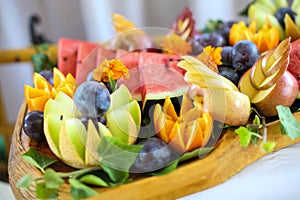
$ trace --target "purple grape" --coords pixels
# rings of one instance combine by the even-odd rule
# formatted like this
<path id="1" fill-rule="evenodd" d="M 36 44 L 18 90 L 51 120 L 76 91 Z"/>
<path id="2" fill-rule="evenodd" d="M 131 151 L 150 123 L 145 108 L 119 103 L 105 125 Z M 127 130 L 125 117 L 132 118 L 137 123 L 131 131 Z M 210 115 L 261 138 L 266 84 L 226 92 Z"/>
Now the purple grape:
<path id="1" fill-rule="evenodd" d="M 39 74 L 43 76 L 51 85 L 54 85 L 53 72 L 52 70 L 42 70 L 44 71 L 40 71 Z"/>
<path id="2" fill-rule="evenodd" d="M 202 34 L 198 37 L 196 41 L 202 46 L 205 47 L 211 45 L 209 46 L 215 47 L 224 46 L 226 42 L 222 36 L 220 34 L 216 33 L 206 33 Z"/>
<path id="3" fill-rule="evenodd" d="M 171 148 L 167 143 L 160 139 L 155 137 L 151 137 L 153 138 L 148 138 L 139 143 L 139 144 L 143 145 L 143 147 L 139 153 L 133 165 L 133 169 L 132 171 L 136 173 L 142 173 L 155 171 L 161 169 L 165 167 L 171 162 L 173 153 Z"/>
<path id="4" fill-rule="evenodd" d="M 242 74 L 246 71 L 251 67 L 253 66 L 253 65 L 258 59 L 260 57 L 257 46 L 252 42 L 248 40 L 241 40 L 234 45 L 232 51 L 232 63 L 233 67 L 238 73 Z"/>
<path id="5" fill-rule="evenodd" d="M 234 21 L 230 21 L 220 24 L 219 25 L 217 30 L 217 34 L 218 32 L 223 37 L 225 41 L 225 45 L 228 45 L 229 43 L 229 36 L 231 28 L 234 23 L 237 23 Z"/>
<path id="6" fill-rule="evenodd" d="M 86 81 L 79 86 L 75 92 L 74 97 L 74 101 L 77 108 L 81 113 L 83 115 L 91 118 L 95 118 L 99 117 L 109 109 L 110 105 L 110 94 L 107 88 L 103 85 L 98 82 L 94 81 Z"/>
<path id="7" fill-rule="evenodd" d="M 28 136 L 32 139 L 38 142 L 46 141 L 45 134 L 44 136 L 43 121 L 44 114 L 42 111 L 34 110 L 35 111 L 28 112 L 25 117 L 22 126 L 23 130 L 27 136 Z"/>
<path id="8" fill-rule="evenodd" d="M 281 7 L 283 8 L 279 8 L 275 14 L 275 16 L 278 21 L 282 26 L 284 28 L 285 28 L 285 24 L 284 20 L 287 13 L 294 22 L 295 22 L 295 18 L 297 14 L 298 13 L 295 13 L 291 8 L 285 7 Z"/>
<path id="9" fill-rule="evenodd" d="M 238 73 L 232 68 L 225 66 L 220 66 L 219 68 L 218 66 L 219 72 L 219 74 L 225 77 L 231 81 L 236 85 L 238 85 L 238 80 L 239 82 L 240 77 L 239 73 Z"/>
<path id="10" fill-rule="evenodd" d="M 221 58 L 222 56 L 221 61 L 223 64 L 224 65 L 230 65 L 231 67 L 232 63 L 232 51 L 233 47 L 231 46 L 224 46 L 223 48 L 222 46 Z"/>

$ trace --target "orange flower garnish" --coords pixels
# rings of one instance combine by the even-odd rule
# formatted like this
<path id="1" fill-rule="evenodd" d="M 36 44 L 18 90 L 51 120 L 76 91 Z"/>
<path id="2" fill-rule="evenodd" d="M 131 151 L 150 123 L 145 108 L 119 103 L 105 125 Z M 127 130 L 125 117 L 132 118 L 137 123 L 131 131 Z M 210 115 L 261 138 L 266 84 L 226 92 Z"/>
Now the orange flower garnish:
<path id="1" fill-rule="evenodd" d="M 260 53 L 273 48 L 279 44 L 280 40 L 280 36 L 278 28 L 274 26 L 272 26 L 269 20 L 266 20 L 265 24 L 263 25 L 261 29 L 257 30 L 257 25 L 255 21 L 252 21 L 248 27 L 246 25 L 244 21 L 241 21 L 233 25 L 230 31 L 229 38 L 229 42 L 232 46 L 236 43 L 241 40 L 249 40 L 256 44 Z"/>
<path id="2" fill-rule="evenodd" d="M 93 74 L 93 78 L 98 81 L 108 82 L 111 80 L 116 80 L 124 76 L 125 75 L 129 75 L 128 73 L 128 69 L 120 60 L 116 59 L 109 60 L 105 59 L 105 60 L 101 62 L 99 66 L 95 69 Z"/>
<path id="3" fill-rule="evenodd" d="M 215 48 L 211 46 L 207 46 L 202 50 L 207 53 L 208 53 L 215 63 L 217 65 L 222 65 L 221 58 L 222 58 L 221 56 L 222 48 L 220 47 Z"/>
<path id="4" fill-rule="evenodd" d="M 162 48 L 164 52 L 170 54 L 185 55 L 191 52 L 192 50 L 191 44 L 190 44 L 180 36 L 174 32 L 170 33 L 170 34 L 165 36 L 161 45 Z"/>

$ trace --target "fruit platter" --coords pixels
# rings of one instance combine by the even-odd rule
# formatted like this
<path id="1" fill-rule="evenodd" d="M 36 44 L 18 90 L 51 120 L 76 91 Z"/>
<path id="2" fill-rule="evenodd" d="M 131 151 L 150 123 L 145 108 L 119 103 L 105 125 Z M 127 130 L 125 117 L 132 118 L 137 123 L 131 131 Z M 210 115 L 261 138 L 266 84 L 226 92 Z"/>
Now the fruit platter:
<path id="1" fill-rule="evenodd" d="M 32 56 L 35 69 L 32 85 L 24 85 L 24 102 L 21 107 L 13 135 L 9 158 L 9 181 L 16 199 L 120 199 L 174 199 L 207 189 L 224 182 L 255 161 L 270 153 L 300 142 L 300 78 L 300 29 L 300 1 L 296 0 L 290 5 L 286 0 L 256 0 L 245 9 L 246 20 L 232 21 L 211 20 L 201 31 L 196 28 L 192 12 L 186 7 L 168 28 L 140 28 L 120 14 L 112 13 L 113 27 L 117 34 L 109 40 L 97 43 L 69 38 L 61 38 L 57 45 L 58 49 L 57 62 L 43 65 L 38 54 Z M 47 45 L 41 45 L 43 51 L 47 57 Z"/>

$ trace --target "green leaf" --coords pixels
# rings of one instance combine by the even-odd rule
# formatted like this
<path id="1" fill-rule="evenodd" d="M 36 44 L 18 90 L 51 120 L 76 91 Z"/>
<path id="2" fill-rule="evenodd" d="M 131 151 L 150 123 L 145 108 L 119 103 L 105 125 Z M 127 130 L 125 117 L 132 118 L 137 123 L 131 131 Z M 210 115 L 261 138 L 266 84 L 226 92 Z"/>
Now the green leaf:
<path id="1" fill-rule="evenodd" d="M 211 152 L 214 148 L 215 147 L 202 147 L 204 148 L 199 148 L 194 150 L 190 152 L 185 153 L 181 156 L 179 161 L 182 162 L 183 162 L 190 159 L 194 158 L 199 157 L 199 158 Z"/>
<path id="2" fill-rule="evenodd" d="M 89 187 L 79 181 L 75 179 L 69 179 L 69 182 L 71 186 L 71 195 L 74 200 L 78 200 L 94 196 L 98 194 L 96 191 Z"/>
<path id="3" fill-rule="evenodd" d="M 44 172 L 44 169 L 57 161 L 57 160 L 52 159 L 45 156 L 40 153 L 33 148 L 31 146 L 28 151 L 26 153 L 22 154 L 22 158 L 28 162 L 32 164 L 38 168 L 43 172 Z"/>
<path id="4" fill-rule="evenodd" d="M 276 146 L 276 142 L 266 142 L 261 144 L 261 149 L 264 151 L 268 152 L 272 152 Z"/>
<path id="5" fill-rule="evenodd" d="M 281 130 L 282 134 L 284 134 L 288 136 L 292 139 L 295 139 L 300 137 L 300 125 L 293 115 L 289 107 L 287 107 L 279 105 L 279 106 L 276 107 L 280 121 L 281 126 Z"/>
<path id="6" fill-rule="evenodd" d="M 253 124 L 258 125 L 262 124 L 261 123 L 260 119 L 258 115 L 255 115 L 253 122 Z"/>
<path id="7" fill-rule="evenodd" d="M 92 174 L 87 174 L 80 178 L 80 182 L 87 184 L 94 185 L 94 186 L 107 187 L 109 186 L 108 183 L 107 184 L 104 180 L 97 176 Z"/>
<path id="8" fill-rule="evenodd" d="M 61 178 L 59 176 L 53 169 L 49 168 L 48 167 L 45 171 L 44 176 L 45 183 L 45 187 L 51 189 L 56 189 L 60 187 L 64 182 L 65 181 Z"/>
<path id="9" fill-rule="evenodd" d="M 120 171 L 114 168 L 112 168 L 108 166 L 104 165 L 106 164 L 101 164 L 101 166 L 103 170 L 104 171 L 105 171 L 113 182 L 119 184 L 126 183 L 129 176 L 129 173 L 126 171 Z"/>
<path id="10" fill-rule="evenodd" d="M 179 159 L 176 159 L 167 166 L 161 170 L 155 172 L 149 173 L 149 175 L 158 176 L 167 174 L 173 171 L 177 168 L 179 163 Z"/>
<path id="11" fill-rule="evenodd" d="M 247 147 L 249 144 L 251 140 L 252 135 L 251 131 L 249 131 L 246 127 L 242 127 L 242 126 L 235 130 L 235 132 L 239 135 L 240 139 L 240 145 L 244 147 Z"/>
<path id="12" fill-rule="evenodd" d="M 57 199 L 57 189 L 53 189 L 47 188 L 45 187 L 45 183 L 43 182 L 39 183 L 37 183 L 36 186 L 36 197 L 40 199 L 55 200 Z"/>
<path id="13" fill-rule="evenodd" d="M 120 140 L 118 138 L 114 137 L 106 136 L 108 137 L 102 137 L 101 141 L 99 145 L 98 150 L 99 155 L 101 164 L 102 165 L 121 171 L 128 172 L 130 168 L 134 162 L 138 154 L 142 148 L 142 145 L 129 145 L 124 143 Z"/>
<path id="14" fill-rule="evenodd" d="M 22 188 L 29 189 L 31 184 L 32 184 L 34 180 L 32 176 L 29 174 L 28 174 L 24 176 L 17 182 L 17 185 L 16 183 L 17 188 Z"/>

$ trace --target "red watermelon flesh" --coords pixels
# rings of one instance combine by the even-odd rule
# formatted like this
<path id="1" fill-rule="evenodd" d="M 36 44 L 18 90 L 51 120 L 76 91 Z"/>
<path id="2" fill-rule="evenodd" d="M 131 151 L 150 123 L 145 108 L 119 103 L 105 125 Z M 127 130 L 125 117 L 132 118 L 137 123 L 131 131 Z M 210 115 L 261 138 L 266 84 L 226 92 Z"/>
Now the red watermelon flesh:
<path id="1" fill-rule="evenodd" d="M 60 38 L 58 42 L 58 68 L 64 75 L 68 75 L 66 74 L 71 73 L 75 78 L 76 72 L 77 58 L 78 48 L 80 44 L 85 43 L 86 43 L 86 41 L 74 39 L 66 38 Z"/>
<path id="2" fill-rule="evenodd" d="M 300 79 L 298 78 L 300 75 L 300 39 L 297 40 L 291 43 L 292 47 L 291 45 L 290 60 L 288 67 L 288 71 L 292 73 L 298 82 L 299 88 L 300 90 Z"/>
<path id="3" fill-rule="evenodd" d="M 133 68 L 138 66 L 139 60 L 139 52 L 132 52 L 121 49 L 118 49 L 116 52 L 116 59 L 117 59 L 121 60 L 124 64 L 129 70 Z"/>
<path id="4" fill-rule="evenodd" d="M 82 66 L 83 66 L 83 64 L 90 53 L 97 45 L 98 44 L 92 43 L 86 42 L 88 43 L 83 43 L 79 44 L 77 58 L 76 75 L 76 77 L 79 71 L 80 71 Z"/>
<path id="5" fill-rule="evenodd" d="M 78 72 L 76 77 L 76 81 L 78 85 L 79 85 L 85 81 L 89 73 L 93 70 L 105 59 L 114 59 L 116 54 L 116 51 L 108 49 L 105 47 L 101 45 L 97 45 L 91 52 L 85 60 L 85 61 Z"/>
<path id="6" fill-rule="evenodd" d="M 140 54 L 139 65 L 140 83 L 142 87 L 142 96 L 143 106 L 147 100 L 156 99 L 163 99 L 168 96 L 172 97 L 176 97 L 181 95 L 187 92 L 189 85 L 188 83 L 184 81 L 184 77 L 182 73 L 172 67 L 166 66 L 165 59 L 173 58 L 173 56 L 168 55 L 164 54 L 154 53 L 141 52 Z M 177 56 L 174 57 L 177 59 Z"/>

